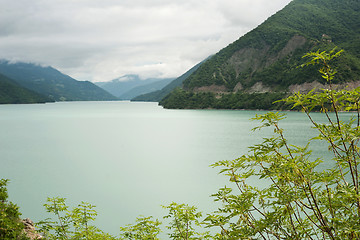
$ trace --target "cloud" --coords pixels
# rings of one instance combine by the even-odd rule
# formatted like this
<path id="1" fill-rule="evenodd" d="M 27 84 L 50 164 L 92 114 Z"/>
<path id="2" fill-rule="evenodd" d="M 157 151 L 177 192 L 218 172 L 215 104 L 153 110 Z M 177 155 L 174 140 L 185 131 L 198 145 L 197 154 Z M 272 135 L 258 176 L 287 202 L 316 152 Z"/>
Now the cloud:
<path id="1" fill-rule="evenodd" d="M 107 81 L 126 74 L 139 74 L 143 77 L 177 77 L 208 56 L 215 53 L 258 25 L 271 15 L 285 6 L 290 0 L 188 0 L 177 1 L 165 0 L 46 0 L 0 0 L 0 58 L 38 63 L 52 66 L 73 77 L 80 80 Z"/>

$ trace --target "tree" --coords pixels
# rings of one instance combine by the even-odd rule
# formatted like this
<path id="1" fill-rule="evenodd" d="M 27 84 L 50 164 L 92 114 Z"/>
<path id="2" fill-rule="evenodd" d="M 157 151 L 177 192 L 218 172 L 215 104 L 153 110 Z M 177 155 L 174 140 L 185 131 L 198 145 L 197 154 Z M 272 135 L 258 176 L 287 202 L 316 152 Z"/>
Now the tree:
<path id="1" fill-rule="evenodd" d="M 24 225 L 21 221 L 20 217 L 21 213 L 19 211 L 19 207 L 11 202 L 8 201 L 8 195 L 6 186 L 9 180 L 5 179 L 0 179 L 0 239 L 6 240 L 15 239 L 28 239 L 24 233 Z"/>
<path id="2" fill-rule="evenodd" d="M 83 239 L 90 240 L 95 240 L 99 239 L 110 240 L 117 239 L 112 236 L 102 231 L 94 226 L 90 225 L 91 221 L 95 220 L 97 213 L 94 206 L 88 203 L 82 202 L 76 207 L 69 211 L 69 206 L 65 203 L 66 198 L 55 197 L 53 198 L 48 198 L 48 203 L 44 204 L 46 211 L 53 214 L 56 216 L 56 220 L 49 218 L 45 220 L 38 223 L 40 227 L 39 231 L 45 234 L 46 239 L 66 240 L 70 239 L 79 240 Z"/>
<path id="3" fill-rule="evenodd" d="M 158 240 L 158 235 L 161 231 L 159 225 L 161 225 L 161 222 L 156 219 L 156 221 L 152 220 L 152 217 L 145 217 L 141 216 L 136 219 L 136 224 L 130 225 L 125 226 L 127 227 L 120 227 L 121 232 L 120 236 L 123 237 L 119 239 L 140 240 Z"/>
<path id="4" fill-rule="evenodd" d="M 311 59 L 304 66 L 321 64 L 320 73 L 329 85 L 329 89 L 325 89 L 318 91 L 313 90 L 307 94 L 296 93 L 283 101 L 295 107 L 301 107 L 313 125 L 318 131 L 318 136 L 310 140 L 306 146 L 294 146 L 286 139 L 284 130 L 280 126 L 279 121 L 285 118 L 284 114 L 272 112 L 262 115 L 257 115 L 254 119 L 262 121 L 262 125 L 256 128 L 270 127 L 274 128 L 274 137 L 264 138 L 262 143 L 251 147 L 249 153 L 231 161 L 220 161 L 212 166 L 221 168 L 221 173 L 228 175 L 236 188 L 223 187 L 215 196 L 216 201 L 222 202 L 222 208 L 207 217 L 208 226 L 221 228 L 221 234 L 217 234 L 216 239 L 360 239 L 360 218 L 359 167 L 360 157 L 359 148 L 360 126 L 360 88 L 353 90 L 335 90 L 332 81 L 337 71 L 330 66 L 331 61 L 343 52 L 334 49 L 329 52 L 312 52 L 303 56 Z M 312 159 L 309 144 L 313 139 L 326 142 L 332 155 L 332 159 Z M 328 121 L 324 123 L 315 122 L 310 114 L 315 109 L 320 109 Z M 324 170 L 320 170 L 322 165 L 329 161 L 333 162 L 331 168 Z M 353 111 L 353 117 L 349 120 L 340 111 Z M 257 181 L 256 186 L 249 184 L 249 178 Z"/>
<path id="5" fill-rule="evenodd" d="M 210 236 L 208 232 L 202 232 L 204 233 L 199 232 L 199 228 L 201 227 L 201 223 L 199 219 L 202 217 L 202 213 L 197 211 L 197 207 L 186 205 L 188 204 L 182 204 L 172 203 L 169 205 L 163 207 L 169 211 L 168 215 L 164 217 L 165 219 L 169 218 L 171 221 L 167 228 L 172 231 L 169 235 L 171 239 L 178 240 L 202 239 L 210 239 Z"/>

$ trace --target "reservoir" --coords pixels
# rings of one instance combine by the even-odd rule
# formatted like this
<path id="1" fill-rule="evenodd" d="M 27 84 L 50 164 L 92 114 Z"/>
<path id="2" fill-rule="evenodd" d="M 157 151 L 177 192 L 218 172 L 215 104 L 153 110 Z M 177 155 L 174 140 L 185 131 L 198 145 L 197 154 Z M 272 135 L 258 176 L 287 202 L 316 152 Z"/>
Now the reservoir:
<path id="1" fill-rule="evenodd" d="M 262 111 L 207 110 L 166 110 L 154 103 L 120 102 L 71 102 L 25 105 L 0 105 L 0 178 L 10 179 L 8 190 L 10 200 L 18 205 L 23 218 L 30 218 L 35 222 L 51 216 L 46 213 L 43 205 L 48 197 L 65 197 L 69 206 L 74 206 L 84 201 L 95 205 L 98 215 L 95 223 L 101 230 L 118 236 L 120 226 L 134 223 L 137 216 L 153 216 L 161 221 L 166 212 L 160 207 L 175 202 L 198 206 L 199 211 L 208 212 L 217 208 L 210 195 L 216 193 L 219 188 L 230 184 L 227 177 L 218 174 L 219 169 L 214 169 L 209 166 L 217 161 L 234 159 L 246 153 L 249 146 L 261 142 L 261 138 L 271 136 L 272 130 L 250 131 L 260 123 L 249 120 L 257 114 L 266 113 Z M 316 135 L 305 115 L 298 112 L 288 112 L 286 120 L 279 122 L 291 144 L 305 144 L 304 139 Z M 318 156 L 322 156 L 327 149 L 323 146 L 314 144 L 313 148 Z M 314 118 L 321 118 L 320 114 L 314 114 Z"/>

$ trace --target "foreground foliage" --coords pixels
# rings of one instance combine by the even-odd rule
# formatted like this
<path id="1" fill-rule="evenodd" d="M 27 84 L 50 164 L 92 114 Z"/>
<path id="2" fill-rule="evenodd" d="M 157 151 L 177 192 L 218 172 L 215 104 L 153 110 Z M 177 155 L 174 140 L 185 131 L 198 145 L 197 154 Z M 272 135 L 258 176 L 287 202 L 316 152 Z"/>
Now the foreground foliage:
<path id="1" fill-rule="evenodd" d="M 156 236 L 161 232 L 160 227 L 161 223 L 158 219 L 154 220 L 152 218 L 154 217 L 145 217 L 141 216 L 136 219 L 136 223 L 132 225 L 130 224 L 125 227 L 120 227 L 121 234 L 120 235 L 120 239 L 131 239 L 129 240 L 136 239 L 148 239 L 156 240 L 160 239 Z"/>
<path id="2" fill-rule="evenodd" d="M 250 153 L 232 161 L 222 161 L 212 165 L 222 168 L 221 172 L 230 176 L 235 185 L 235 189 L 226 187 L 222 188 L 215 196 L 217 201 L 222 202 L 223 206 L 219 211 L 206 217 L 210 226 L 218 226 L 224 231 L 217 236 L 221 239 L 251 238 L 266 239 L 360 239 L 360 215 L 359 170 L 360 156 L 359 152 L 360 122 L 359 102 L 360 98 L 359 88 L 354 90 L 332 90 L 332 81 L 337 71 L 330 67 L 329 62 L 338 56 L 342 52 L 334 50 L 328 52 L 313 52 L 305 55 L 311 59 L 306 65 L 322 64 L 320 72 L 331 88 L 317 92 L 313 91 L 307 94 L 296 94 L 284 100 L 295 107 L 300 106 L 307 115 L 319 135 L 311 140 L 318 140 L 317 144 L 327 144 L 333 159 L 313 159 L 308 145 L 304 146 L 293 146 L 287 140 L 283 129 L 281 129 L 279 121 L 284 118 L 284 114 L 271 112 L 264 115 L 259 115 L 254 118 L 264 123 L 258 129 L 265 127 L 273 127 L 275 135 L 269 138 L 264 138 L 263 142 L 250 148 Z M 326 117 L 328 123 L 314 122 L 310 112 L 319 108 Z M 340 111 L 354 111 L 354 116 L 350 120 L 340 114 Z M 256 181 L 256 185 L 250 184 L 248 180 Z"/>
<path id="3" fill-rule="evenodd" d="M 42 232 L 45 236 L 46 239 L 71 239 L 82 240 L 80 239 L 92 240 L 101 239 L 108 240 L 117 239 L 112 236 L 102 231 L 94 226 L 90 225 L 90 222 L 94 220 L 97 214 L 95 210 L 95 206 L 88 203 L 83 202 L 76 207 L 69 211 L 69 207 L 66 203 L 64 198 L 54 197 L 56 198 L 48 198 L 47 204 L 44 204 L 46 211 L 55 215 L 55 219 L 49 218 L 45 220 L 38 223 L 39 228 L 40 226 L 39 232 Z"/>
<path id="4" fill-rule="evenodd" d="M 202 213 L 197 211 L 196 207 L 183 204 L 172 203 L 168 206 L 163 207 L 169 210 L 169 214 L 163 218 L 167 218 L 171 219 L 170 225 L 166 227 L 172 232 L 169 234 L 170 238 L 175 240 L 178 239 L 210 239 L 210 236 L 208 232 L 202 232 L 197 230 L 202 226 L 199 219 L 202 217 Z"/>
<path id="5" fill-rule="evenodd" d="M 19 211 L 19 207 L 13 203 L 8 201 L 8 195 L 6 185 L 7 187 L 8 180 L 4 179 L 0 179 L 0 239 L 6 240 L 15 239 L 27 239 L 23 232 L 24 226 L 20 219 L 21 214 Z"/>

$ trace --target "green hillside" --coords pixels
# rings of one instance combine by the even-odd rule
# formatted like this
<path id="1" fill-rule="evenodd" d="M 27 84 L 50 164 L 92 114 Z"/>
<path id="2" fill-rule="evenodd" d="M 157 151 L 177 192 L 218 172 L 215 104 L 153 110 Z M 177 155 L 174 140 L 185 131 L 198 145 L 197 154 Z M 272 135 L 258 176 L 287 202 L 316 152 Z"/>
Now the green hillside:
<path id="1" fill-rule="evenodd" d="M 162 106 L 171 108 L 175 105 L 179 108 L 239 108 L 233 104 L 227 104 L 227 99 L 235 99 L 248 102 L 255 93 L 261 101 L 260 94 L 264 94 L 265 101 L 263 106 L 256 101 L 256 106 L 247 103 L 245 108 L 268 108 L 266 102 L 270 95 L 274 96 L 279 96 L 289 91 L 289 87 L 305 83 L 310 83 L 321 79 L 315 68 L 303 69 L 297 68 L 303 61 L 302 56 L 309 51 L 324 50 L 332 49 L 335 45 L 346 51 L 336 64 L 338 68 L 337 81 L 343 82 L 360 80 L 360 1 L 356 0 L 294 0 L 283 9 L 269 18 L 262 24 L 216 54 L 183 82 L 183 91 L 174 91 L 160 102 Z M 175 103 L 179 93 L 192 95 L 190 102 L 187 98 L 179 103 Z M 209 104 L 204 104 L 202 100 L 204 93 L 211 93 L 213 97 L 207 97 Z"/>
<path id="2" fill-rule="evenodd" d="M 0 75 L 0 104 L 15 104 L 36 103 L 40 103 L 51 102 L 52 100 L 46 97 L 22 87 L 15 82 L 11 79 L 1 74 Z"/>
<path id="3" fill-rule="evenodd" d="M 78 81 L 66 75 L 51 67 L 45 67 L 29 63 L 24 63 L 20 62 L 16 63 L 10 63 L 4 60 L 0 62 L 0 73 L 16 81 L 20 85 L 32 91 L 45 96 L 54 101 L 88 101 L 111 100 L 116 100 L 116 98 L 109 93 L 92 83 L 87 81 Z"/>

